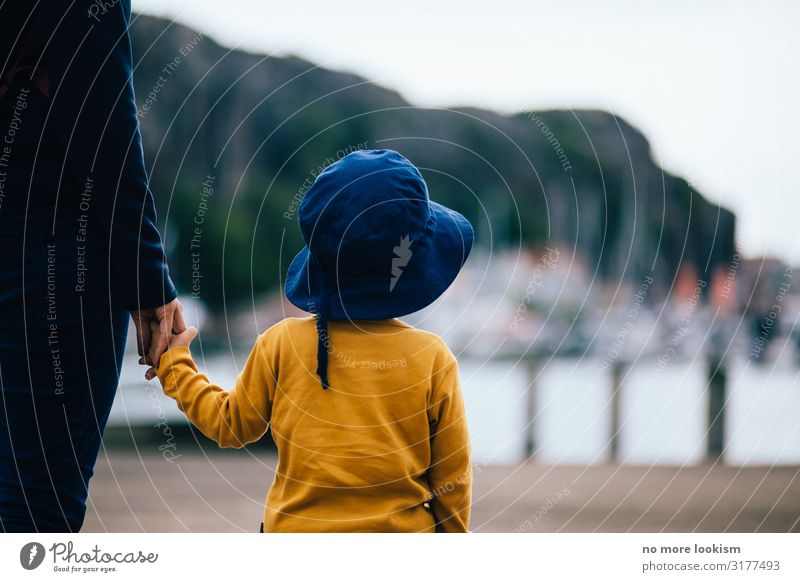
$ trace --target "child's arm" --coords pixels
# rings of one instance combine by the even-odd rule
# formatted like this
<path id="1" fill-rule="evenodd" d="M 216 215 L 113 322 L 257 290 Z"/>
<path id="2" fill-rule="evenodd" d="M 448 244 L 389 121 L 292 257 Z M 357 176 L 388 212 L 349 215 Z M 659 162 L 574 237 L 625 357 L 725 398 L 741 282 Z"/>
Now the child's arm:
<path id="1" fill-rule="evenodd" d="M 436 531 L 446 533 L 467 532 L 469 524 L 472 476 L 470 460 L 470 444 L 464 407 L 457 370 L 457 366 L 454 362 L 435 377 L 434 383 L 433 400 L 430 411 L 431 419 L 431 464 L 429 475 L 432 497 L 430 504 L 437 522 Z"/>
<path id="2" fill-rule="evenodd" d="M 233 390 L 229 392 L 209 382 L 206 376 L 198 372 L 189 350 L 189 345 L 197 333 L 196 328 L 189 327 L 184 333 L 174 336 L 170 339 L 168 351 L 163 354 L 156 372 L 166 394 L 177 401 L 178 406 L 202 433 L 224 447 L 239 448 L 262 437 L 267 430 L 271 409 L 270 395 L 276 380 L 270 368 L 263 345 L 263 337 L 258 339 Z"/>

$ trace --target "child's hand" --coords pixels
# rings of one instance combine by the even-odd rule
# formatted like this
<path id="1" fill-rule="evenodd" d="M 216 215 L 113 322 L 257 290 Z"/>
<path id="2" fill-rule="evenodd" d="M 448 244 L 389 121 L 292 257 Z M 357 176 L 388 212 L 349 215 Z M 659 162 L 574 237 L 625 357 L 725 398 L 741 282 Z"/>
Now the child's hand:
<path id="1" fill-rule="evenodd" d="M 185 331 L 179 334 L 172 334 L 168 343 L 169 348 L 180 346 L 189 346 L 198 334 L 198 331 L 196 327 L 190 326 L 192 327 L 187 327 Z"/>
<path id="2" fill-rule="evenodd" d="M 191 326 L 186 328 L 186 330 L 179 334 L 172 334 L 169 339 L 168 344 L 168 349 L 179 346 L 184 346 L 189 347 L 192 342 L 198 334 L 198 331 L 196 327 Z M 150 380 L 156 376 L 155 366 L 156 368 L 160 362 L 155 362 L 153 367 L 148 369 L 145 375 L 146 380 Z M 157 337 L 153 331 L 153 344 L 157 344 Z"/>

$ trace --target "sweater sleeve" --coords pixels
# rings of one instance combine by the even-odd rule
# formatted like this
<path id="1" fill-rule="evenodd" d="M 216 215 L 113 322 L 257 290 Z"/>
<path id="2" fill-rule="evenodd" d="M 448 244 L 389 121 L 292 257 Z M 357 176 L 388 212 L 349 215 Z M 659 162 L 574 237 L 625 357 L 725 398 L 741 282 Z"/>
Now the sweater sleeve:
<path id="1" fill-rule="evenodd" d="M 431 427 L 431 465 L 428 473 L 432 494 L 430 505 L 437 522 L 436 531 L 442 533 L 468 532 L 470 514 L 472 474 L 470 460 L 470 445 L 464 406 L 458 374 L 457 366 L 454 362 L 434 377 L 434 387 L 431 406 L 429 411 Z"/>
<path id="2" fill-rule="evenodd" d="M 188 347 L 182 346 L 172 348 L 163 354 L 157 373 L 165 393 L 176 401 L 179 407 L 202 433 L 225 448 L 240 448 L 261 438 L 266 432 L 270 418 L 272 400 L 276 380 L 266 356 L 266 351 L 262 345 L 262 338 L 259 338 L 250 354 L 243 370 L 237 379 L 235 386 L 230 392 L 210 382 L 204 374 L 198 372 Z"/>
<path id="3" fill-rule="evenodd" d="M 49 3 L 37 12 L 37 24 L 44 47 L 44 62 L 50 76 L 51 122 L 65 151 L 65 167 L 91 194 L 90 213 L 109 236 L 111 251 L 110 260 L 123 305 L 130 310 L 154 307 L 170 302 L 177 294 L 169 275 L 162 243 L 156 225 L 156 212 L 146 173 L 132 80 L 132 52 L 128 30 L 130 15 L 130 0 L 101 3 L 91 0 Z"/>

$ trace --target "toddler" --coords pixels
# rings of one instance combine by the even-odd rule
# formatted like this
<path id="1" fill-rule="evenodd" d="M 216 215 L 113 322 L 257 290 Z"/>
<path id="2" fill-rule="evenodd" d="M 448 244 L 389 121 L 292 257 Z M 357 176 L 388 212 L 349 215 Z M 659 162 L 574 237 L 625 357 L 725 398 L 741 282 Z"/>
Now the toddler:
<path id="1" fill-rule="evenodd" d="M 456 359 L 439 336 L 414 328 L 396 318 L 426 308 L 451 285 L 471 250 L 474 231 L 463 216 L 430 200 L 422 175 L 406 158 L 390 150 L 359 150 L 321 171 L 299 206 L 299 223 L 306 245 L 290 265 L 285 286 L 287 299 L 313 316 L 284 319 L 259 336 L 232 391 L 226 391 L 199 373 L 188 348 L 198 331 L 194 327 L 170 338 L 169 347 L 154 370 L 164 389 L 197 428 L 222 447 L 240 447 L 260 439 L 269 428 L 278 450 L 278 463 L 266 503 L 262 530 L 270 532 L 467 532 L 469 523 L 471 483 L 469 441 Z"/>

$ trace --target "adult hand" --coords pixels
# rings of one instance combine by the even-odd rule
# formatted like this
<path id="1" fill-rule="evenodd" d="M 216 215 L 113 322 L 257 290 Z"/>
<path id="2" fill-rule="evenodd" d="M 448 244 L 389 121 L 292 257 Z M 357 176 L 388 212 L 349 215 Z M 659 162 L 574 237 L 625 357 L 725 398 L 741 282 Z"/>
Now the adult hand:
<path id="1" fill-rule="evenodd" d="M 180 334 L 186 330 L 186 325 L 183 317 L 182 306 L 177 298 L 169 303 L 156 308 L 138 310 L 130 312 L 136 329 L 137 341 L 137 347 L 140 358 L 138 363 L 157 367 L 161 356 L 166 350 L 171 333 Z M 150 327 L 150 321 L 158 322 L 159 332 L 156 343 L 152 345 L 152 333 Z"/>

